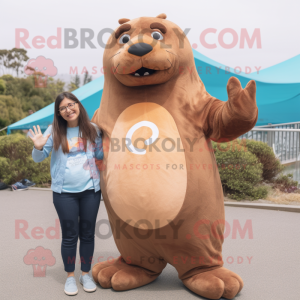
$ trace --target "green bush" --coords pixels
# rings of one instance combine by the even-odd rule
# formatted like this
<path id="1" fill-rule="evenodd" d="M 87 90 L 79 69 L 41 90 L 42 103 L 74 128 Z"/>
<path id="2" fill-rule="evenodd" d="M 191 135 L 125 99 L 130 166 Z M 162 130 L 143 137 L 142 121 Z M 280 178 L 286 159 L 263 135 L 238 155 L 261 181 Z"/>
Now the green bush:
<path id="1" fill-rule="evenodd" d="M 36 95 L 31 97 L 23 104 L 23 110 L 25 111 L 34 110 L 32 111 L 37 111 L 44 107 L 45 106 L 45 102 L 43 98 L 39 96 Z"/>
<path id="2" fill-rule="evenodd" d="M 262 176 L 264 180 L 268 180 L 269 181 L 276 177 L 284 168 L 279 159 L 277 159 L 274 153 L 272 148 L 265 143 L 260 141 L 251 140 L 247 140 L 246 143 L 246 149 L 252 153 L 255 154 L 259 161 L 263 166 L 263 172 Z"/>
<path id="3" fill-rule="evenodd" d="M 22 109 L 22 105 L 21 101 L 17 98 L 11 97 L 13 96 L 0 95 L 0 118 L 1 122 L 6 124 L 6 126 L 12 124 L 25 117 L 26 116 L 23 111 Z"/>
<path id="4" fill-rule="evenodd" d="M 267 188 L 258 184 L 262 182 L 263 166 L 259 161 L 257 157 L 249 151 L 245 151 L 243 147 L 239 148 L 235 145 L 241 146 L 236 141 L 230 144 L 226 143 L 221 144 L 213 142 L 212 145 L 215 152 L 216 161 L 218 165 L 221 180 L 224 191 L 228 197 L 238 200 L 248 198 L 253 200 L 267 197 Z"/>
<path id="5" fill-rule="evenodd" d="M 5 94 L 6 89 L 6 85 L 4 80 L 2 79 L 0 79 L 0 94 Z"/>
<path id="6" fill-rule="evenodd" d="M 31 156 L 33 145 L 32 141 L 28 138 L 21 134 L 11 134 L 13 135 L 3 136 L 0 139 L 0 179 L 7 184 L 12 184 L 22 179 L 26 178 L 33 181 L 38 184 L 49 183 L 51 182 L 50 167 L 50 157 L 46 158 L 43 162 L 39 163 L 34 162 Z"/>
<path id="7" fill-rule="evenodd" d="M 2 120 L 0 117 L 0 129 L 2 129 L 6 127 L 8 125 L 6 120 Z M 0 137 L 6 135 L 6 130 L 2 130 L 1 132 L 0 130 Z"/>
<path id="8" fill-rule="evenodd" d="M 298 187 L 298 181 L 294 181 L 293 179 L 293 175 L 291 173 L 284 175 L 285 174 L 280 174 L 278 177 L 273 180 L 274 184 L 274 188 L 278 188 L 280 191 L 290 193 L 294 192 Z"/>
<path id="9" fill-rule="evenodd" d="M 2 97 L 0 100 L 0 118 L 9 125 L 27 116 L 29 110 L 37 111 L 50 104 L 54 101 L 58 94 L 65 91 L 65 82 L 58 79 L 56 80 L 50 77 L 48 79 L 47 87 L 43 88 L 37 88 L 34 84 L 34 76 L 29 76 L 25 78 L 14 77 L 10 75 L 4 75 L 0 77 L 0 96 Z M 13 111 L 8 107 L 14 107 Z"/>

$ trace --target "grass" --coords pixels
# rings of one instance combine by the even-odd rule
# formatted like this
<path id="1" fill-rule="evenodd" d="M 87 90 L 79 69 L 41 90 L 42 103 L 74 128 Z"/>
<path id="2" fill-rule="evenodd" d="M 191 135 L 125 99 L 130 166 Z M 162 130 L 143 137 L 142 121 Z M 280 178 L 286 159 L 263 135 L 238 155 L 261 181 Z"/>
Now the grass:
<path id="1" fill-rule="evenodd" d="M 224 195 L 224 201 L 227 202 L 243 202 L 260 203 L 275 204 L 296 205 L 300 205 L 300 193 L 286 193 L 282 192 L 278 189 L 276 189 L 268 188 L 268 194 L 266 198 L 264 199 L 252 200 L 248 199 L 238 200 L 240 201 L 234 200 L 229 198 Z"/>
<path id="2" fill-rule="evenodd" d="M 37 184 L 33 187 L 46 188 L 51 188 L 51 184 L 50 183 L 46 183 L 44 184 Z"/>
<path id="3" fill-rule="evenodd" d="M 300 194 L 298 193 L 286 193 L 282 192 L 277 189 L 272 189 L 268 194 L 268 195 L 266 198 L 266 200 L 271 201 L 277 204 L 300 204 Z"/>

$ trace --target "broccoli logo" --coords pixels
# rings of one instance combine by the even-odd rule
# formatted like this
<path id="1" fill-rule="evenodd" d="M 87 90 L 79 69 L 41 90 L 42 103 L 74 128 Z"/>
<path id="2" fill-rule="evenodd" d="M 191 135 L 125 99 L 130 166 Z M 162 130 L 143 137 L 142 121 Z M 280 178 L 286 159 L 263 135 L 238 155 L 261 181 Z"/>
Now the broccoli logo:
<path id="1" fill-rule="evenodd" d="M 33 276 L 36 277 L 45 277 L 46 275 L 46 270 L 47 266 L 53 266 L 56 262 L 56 258 L 52 255 L 52 251 L 41 246 L 39 246 L 34 249 L 30 249 L 24 257 L 23 260 L 26 265 L 32 265 L 33 269 Z"/>

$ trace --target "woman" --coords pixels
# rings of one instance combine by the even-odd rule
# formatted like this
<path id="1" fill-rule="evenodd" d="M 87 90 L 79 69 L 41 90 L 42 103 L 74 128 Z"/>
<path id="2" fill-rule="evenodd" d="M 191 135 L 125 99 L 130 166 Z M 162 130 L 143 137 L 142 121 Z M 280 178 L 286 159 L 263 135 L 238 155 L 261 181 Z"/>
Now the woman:
<path id="1" fill-rule="evenodd" d="M 86 111 L 78 99 L 72 93 L 64 92 L 57 96 L 55 103 L 54 121 L 42 135 L 40 128 L 33 126 L 34 132 L 30 129 L 34 146 L 32 153 L 33 161 L 42 162 L 53 150 L 51 158 L 51 172 L 53 196 L 53 202 L 59 218 L 62 231 L 62 237 L 61 252 L 65 270 L 68 274 L 64 290 L 67 295 L 76 295 L 78 291 L 74 275 L 78 235 L 80 240 L 80 245 L 79 249 L 82 273 L 79 280 L 86 292 L 96 291 L 96 286 L 89 274 L 94 250 L 94 239 L 96 219 L 100 203 L 101 192 L 100 187 L 100 175 L 96 163 L 103 159 L 102 141 L 99 128 L 90 121 Z"/>

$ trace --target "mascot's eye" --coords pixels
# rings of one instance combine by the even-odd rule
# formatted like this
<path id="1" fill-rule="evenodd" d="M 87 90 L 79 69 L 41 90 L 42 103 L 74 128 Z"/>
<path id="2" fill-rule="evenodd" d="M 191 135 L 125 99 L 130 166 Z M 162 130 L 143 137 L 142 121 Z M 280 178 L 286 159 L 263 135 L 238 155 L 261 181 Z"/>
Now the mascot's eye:
<path id="1" fill-rule="evenodd" d="M 156 31 L 155 32 L 151 32 L 153 33 L 151 34 L 154 39 L 158 40 L 162 40 L 163 38 L 162 34 Z"/>
<path id="2" fill-rule="evenodd" d="M 128 34 L 124 34 L 120 39 L 120 41 L 119 42 L 123 44 L 128 43 L 129 39 L 130 41 L 130 36 Z"/>

